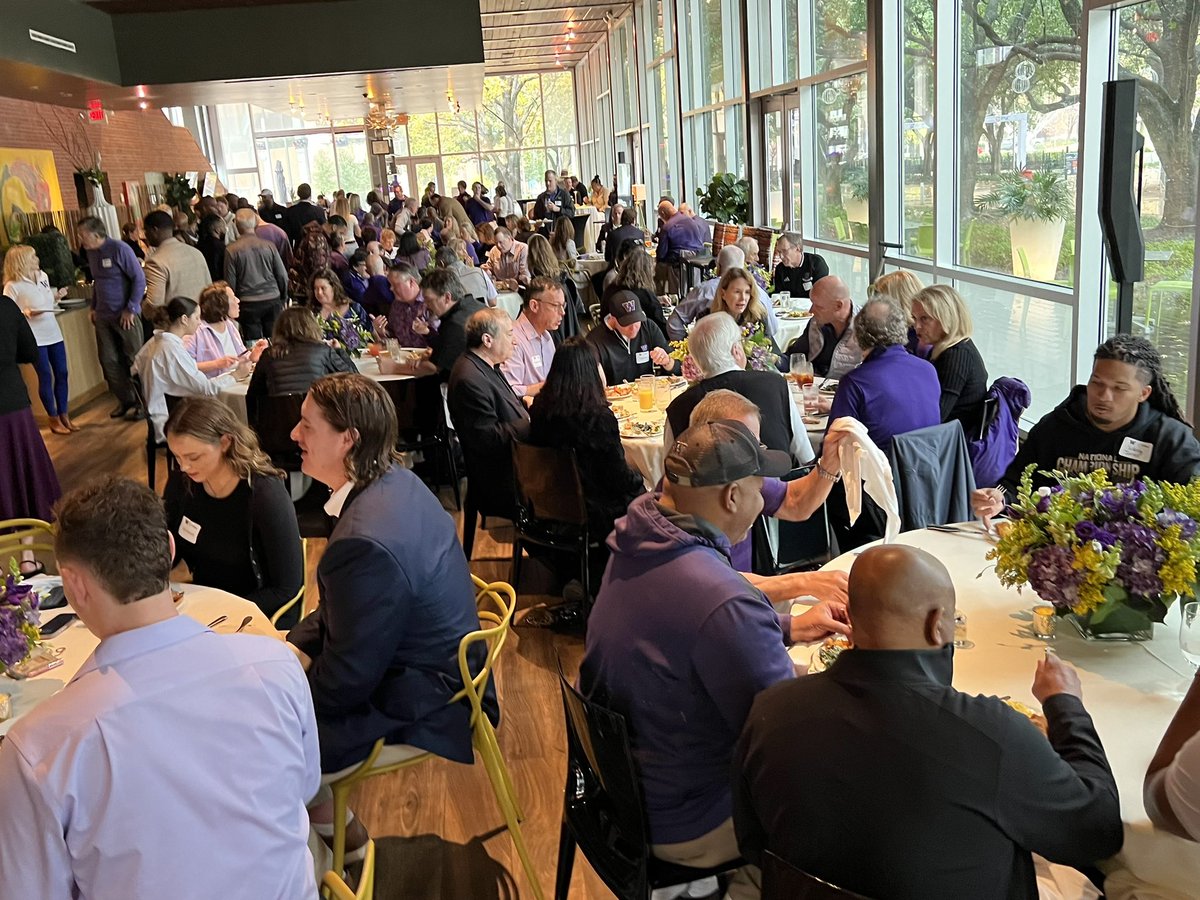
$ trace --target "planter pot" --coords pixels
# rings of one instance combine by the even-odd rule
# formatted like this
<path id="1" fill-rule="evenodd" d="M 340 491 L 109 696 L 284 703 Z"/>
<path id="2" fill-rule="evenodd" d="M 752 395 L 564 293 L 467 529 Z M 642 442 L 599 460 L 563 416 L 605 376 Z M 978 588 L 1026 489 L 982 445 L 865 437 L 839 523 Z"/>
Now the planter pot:
<path id="1" fill-rule="evenodd" d="M 90 205 L 83 211 L 88 215 L 94 216 L 103 222 L 109 236 L 119 236 L 121 232 L 115 206 L 106 199 L 103 184 L 94 184 L 89 182 L 88 187 L 90 195 Z"/>
<path id="2" fill-rule="evenodd" d="M 1090 614 L 1081 616 L 1073 613 L 1068 616 L 1084 638 L 1088 640 L 1109 641 L 1147 641 L 1153 638 L 1153 622 L 1147 613 L 1123 605 L 1117 607 L 1099 623 L 1093 622 Z"/>
<path id="3" fill-rule="evenodd" d="M 866 199 L 856 199 L 847 191 L 843 191 L 843 206 L 848 222 L 856 223 L 866 225 L 869 217 L 868 210 L 868 204 Z"/>
<path id="4" fill-rule="evenodd" d="M 1009 224 L 1013 271 L 1015 275 L 1040 281 L 1051 282 L 1055 279 L 1065 226 L 1065 220 L 1037 220 L 1019 218 L 1010 220 Z"/>

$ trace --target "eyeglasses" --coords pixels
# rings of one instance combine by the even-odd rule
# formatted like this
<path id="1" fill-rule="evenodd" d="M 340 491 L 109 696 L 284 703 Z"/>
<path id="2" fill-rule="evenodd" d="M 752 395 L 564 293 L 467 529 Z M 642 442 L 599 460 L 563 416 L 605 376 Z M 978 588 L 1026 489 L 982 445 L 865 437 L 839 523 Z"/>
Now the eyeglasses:
<path id="1" fill-rule="evenodd" d="M 537 302 L 541 306 L 551 307 L 560 311 L 565 310 L 566 302 L 550 302 L 534 298 L 533 302 Z"/>

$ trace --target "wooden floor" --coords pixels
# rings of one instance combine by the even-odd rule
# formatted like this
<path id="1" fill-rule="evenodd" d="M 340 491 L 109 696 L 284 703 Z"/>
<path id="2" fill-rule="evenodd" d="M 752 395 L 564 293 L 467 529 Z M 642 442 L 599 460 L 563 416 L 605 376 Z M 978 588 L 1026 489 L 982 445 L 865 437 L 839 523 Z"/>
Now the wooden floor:
<path id="1" fill-rule="evenodd" d="M 351 799 L 351 805 L 377 842 L 379 871 L 375 896 L 381 900 L 481 900 L 534 896 L 515 852 L 482 765 L 467 766 L 438 760 L 366 782 Z M 565 764 L 565 739 L 556 671 L 558 657 L 569 677 L 574 678 L 582 652 L 582 640 L 545 631 L 517 627 L 501 657 L 496 675 L 501 701 L 500 744 L 526 816 L 523 829 L 546 898 L 553 897 Z M 65 492 L 93 477 L 114 472 L 145 482 L 145 423 L 127 423 L 107 418 L 113 403 L 107 394 L 81 410 L 74 420 L 84 428 L 74 435 L 61 436 L 42 431 Z M 478 531 L 470 569 L 485 580 L 508 580 L 511 546 Z M 579 900 L 612 897 L 581 856 L 577 859 L 570 897 Z M 324 541 L 310 541 L 308 606 L 317 602 L 311 572 L 321 557 Z M 454 516 L 461 536 L 462 514 L 455 512 L 448 489 L 443 490 L 442 502 Z M 553 602 L 554 598 L 532 595 L 519 597 L 520 606 Z M 160 458 L 157 487 L 161 491 L 165 472 Z"/>

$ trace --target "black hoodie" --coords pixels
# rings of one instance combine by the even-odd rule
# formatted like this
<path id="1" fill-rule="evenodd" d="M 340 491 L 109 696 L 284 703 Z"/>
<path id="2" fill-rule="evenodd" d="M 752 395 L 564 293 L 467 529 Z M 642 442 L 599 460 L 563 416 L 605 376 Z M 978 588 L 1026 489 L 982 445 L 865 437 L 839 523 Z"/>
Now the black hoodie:
<path id="1" fill-rule="evenodd" d="M 1133 420 L 1122 428 L 1109 432 L 1095 428 L 1086 415 L 1086 385 L 1077 385 L 1063 402 L 1035 425 L 999 484 L 1012 500 L 1024 467 L 1036 462 L 1039 471 L 1056 469 L 1077 475 L 1105 468 L 1113 481 L 1123 482 L 1144 478 L 1186 484 L 1200 469 L 1200 444 L 1189 426 L 1142 402 Z M 1052 485 L 1053 480 L 1036 473 L 1033 482 L 1035 487 Z"/>

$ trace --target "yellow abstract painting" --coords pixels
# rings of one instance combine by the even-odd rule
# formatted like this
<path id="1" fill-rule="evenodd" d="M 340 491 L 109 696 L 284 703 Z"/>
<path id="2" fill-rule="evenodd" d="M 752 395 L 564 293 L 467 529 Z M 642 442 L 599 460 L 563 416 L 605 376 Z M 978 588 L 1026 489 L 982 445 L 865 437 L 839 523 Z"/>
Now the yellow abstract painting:
<path id="1" fill-rule="evenodd" d="M 21 238 L 20 215 L 24 213 L 61 210 L 63 206 L 54 155 L 52 150 L 0 148 L 0 217 L 4 225 L 3 231 L 9 242 L 16 242 Z"/>

